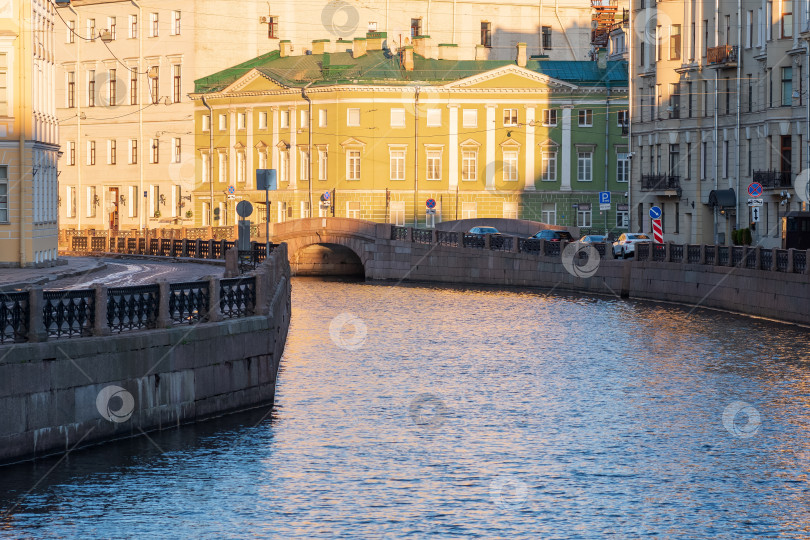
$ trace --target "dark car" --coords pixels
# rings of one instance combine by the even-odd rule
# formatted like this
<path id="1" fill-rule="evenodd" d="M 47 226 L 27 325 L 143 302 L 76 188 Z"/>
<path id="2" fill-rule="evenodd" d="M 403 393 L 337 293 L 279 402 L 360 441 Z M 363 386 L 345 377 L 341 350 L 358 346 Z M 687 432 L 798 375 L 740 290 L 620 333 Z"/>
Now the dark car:
<path id="1" fill-rule="evenodd" d="M 488 234 L 498 235 L 501 233 L 497 229 L 493 227 L 483 226 L 472 227 L 468 232 L 468 234 L 473 234 L 481 236 Z"/>
<path id="2" fill-rule="evenodd" d="M 496 228 L 487 226 L 477 226 L 470 229 L 467 234 L 467 238 L 465 241 L 465 245 L 482 248 L 485 246 L 485 237 L 487 234 L 491 235 L 491 247 L 498 249 L 501 247 L 504 241 L 502 235 Z"/>
<path id="3" fill-rule="evenodd" d="M 570 232 L 563 230 L 556 230 L 546 229 L 540 231 L 530 238 L 537 239 L 542 239 L 548 241 L 554 242 L 558 242 L 562 240 L 573 243 L 574 239 Z"/>
<path id="4" fill-rule="evenodd" d="M 607 236 L 603 235 L 587 235 L 582 237 L 578 242 L 588 244 L 596 243 L 600 243 L 607 242 Z"/>

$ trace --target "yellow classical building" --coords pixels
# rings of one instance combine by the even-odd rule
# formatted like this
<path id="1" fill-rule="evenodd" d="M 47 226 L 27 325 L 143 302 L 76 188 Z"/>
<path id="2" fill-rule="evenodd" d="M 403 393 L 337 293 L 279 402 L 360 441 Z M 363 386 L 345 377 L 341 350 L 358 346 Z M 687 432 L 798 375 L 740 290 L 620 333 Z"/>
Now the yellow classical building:
<path id="1" fill-rule="evenodd" d="M 57 162 L 59 149 L 54 95 L 54 6 L 46 0 L 22 0 L 0 3 L 0 266 L 25 266 L 54 264 L 57 254 Z"/>
<path id="2" fill-rule="evenodd" d="M 527 58 L 525 44 L 518 44 L 514 61 L 457 60 L 454 45 L 431 46 L 427 38 L 419 38 L 396 53 L 384 48 L 385 33 L 370 33 L 365 37 L 333 44 L 326 40 L 312 42 L 312 54 L 293 56 L 283 42 L 281 49 L 195 82 L 196 179 L 194 197 L 196 225 L 233 225 L 237 219 L 235 208 L 238 200 L 251 200 L 259 209 L 250 219 L 264 221 L 264 192 L 256 191 L 255 170 L 272 168 L 278 170 L 278 189 L 270 193 L 270 221 L 281 221 L 313 215 L 363 218 L 383 222 L 424 224 L 471 217 L 508 217 L 611 230 L 626 228 L 629 160 L 627 154 L 627 68 L 624 62 L 588 61 L 551 61 L 544 58 Z M 599 212 L 599 191 L 613 192 L 611 209 Z M 427 214 L 426 200 L 435 200 L 435 214 Z M 437 57 L 429 58 L 431 47 L 437 49 Z"/>

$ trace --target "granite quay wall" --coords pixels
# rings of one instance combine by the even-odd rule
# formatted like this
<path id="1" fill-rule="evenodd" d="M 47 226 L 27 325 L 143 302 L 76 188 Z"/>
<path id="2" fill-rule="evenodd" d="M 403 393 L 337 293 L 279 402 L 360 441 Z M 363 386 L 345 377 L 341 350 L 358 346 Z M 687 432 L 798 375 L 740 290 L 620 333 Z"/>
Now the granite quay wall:
<path id="1" fill-rule="evenodd" d="M 21 293 L 31 298 L 26 315 L 32 330 L 23 343 L 10 340 L 0 346 L 0 437 L 0 462 L 9 462 L 69 451 L 89 444 L 139 435 L 273 402 L 278 365 L 285 346 L 290 318 L 290 271 L 286 245 L 281 245 L 253 272 L 240 278 L 176 284 L 161 283 L 151 300 L 142 293 L 102 288 L 93 291 L 93 322 L 59 319 L 58 324 L 34 313 L 48 313 L 48 294 L 40 290 Z M 62 291 L 58 304 L 64 312 L 69 304 L 85 306 L 86 297 L 71 298 Z M 7 333 L 7 319 L 3 331 Z"/>

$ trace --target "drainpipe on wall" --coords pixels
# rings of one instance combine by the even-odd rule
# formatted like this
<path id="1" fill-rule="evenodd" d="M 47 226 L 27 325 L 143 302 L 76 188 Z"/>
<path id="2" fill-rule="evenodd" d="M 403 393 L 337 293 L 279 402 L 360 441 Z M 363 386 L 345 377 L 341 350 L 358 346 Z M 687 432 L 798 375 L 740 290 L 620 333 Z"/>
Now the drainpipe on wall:
<path id="1" fill-rule="evenodd" d="M 737 97 L 735 134 L 736 148 L 736 205 L 737 209 L 735 219 L 735 228 L 740 230 L 740 215 L 744 211 L 741 202 L 742 199 L 740 195 L 741 189 L 741 176 L 740 160 L 741 156 L 740 143 L 741 103 L 741 53 L 742 36 L 741 17 L 742 12 L 741 5 L 741 0 L 737 0 L 737 72 L 736 91 Z"/>
<path id="2" fill-rule="evenodd" d="M 309 216 L 310 218 L 314 216 L 313 212 L 312 175 L 312 166 L 313 162 L 312 149 L 312 125 L 313 121 L 312 114 L 312 102 L 306 93 L 306 89 L 313 83 L 310 82 L 302 88 L 302 96 L 308 103 L 308 161 L 309 159 L 308 168 L 308 178 L 309 200 Z"/>
<path id="3" fill-rule="evenodd" d="M 418 109 L 419 87 L 415 87 L 415 92 L 414 107 L 415 119 L 414 142 L 415 151 L 414 152 L 414 187 L 413 208 L 414 228 L 418 228 L 417 209 L 418 183 L 418 156 L 419 152 L 418 147 L 418 128 L 419 118 Z"/>
<path id="4" fill-rule="evenodd" d="M 715 177 L 714 188 L 717 192 L 719 183 L 719 162 L 718 155 L 719 147 L 718 124 L 718 108 L 719 104 L 718 97 L 718 84 L 719 86 L 718 70 L 715 69 L 714 102 L 714 124 L 713 133 L 715 145 L 714 148 L 714 167 Z M 715 245 L 719 244 L 719 221 L 717 208 L 715 205 L 714 210 L 714 227 Z"/>
<path id="5" fill-rule="evenodd" d="M 633 117 L 632 112 L 634 109 L 634 97 L 633 84 L 631 83 L 634 58 L 633 52 L 634 48 L 631 41 L 631 46 L 627 47 L 628 55 L 628 78 L 627 82 L 628 86 L 628 106 L 627 110 L 628 134 L 628 143 L 627 150 L 630 160 L 628 174 L 627 196 L 628 214 L 628 232 L 632 231 L 633 214 L 634 214 L 631 202 L 633 173 L 633 162 L 632 133 Z M 633 35 L 633 25 L 634 19 L 631 6 L 630 12 L 628 15 L 629 22 L 627 35 L 631 36 L 631 40 Z"/>
<path id="6" fill-rule="evenodd" d="M 139 129 L 138 151 L 139 175 L 139 189 L 136 197 L 136 201 L 130 201 L 130 204 L 137 204 L 137 208 L 139 217 L 139 229 L 143 229 L 147 226 L 146 215 L 147 208 L 141 208 L 141 201 L 144 184 L 144 158 L 142 150 L 144 146 L 143 141 L 143 107 L 139 105 L 138 117 Z M 143 68 L 143 22 L 142 7 L 137 0 L 130 0 L 138 9 L 138 45 L 139 51 L 137 74 L 142 75 L 141 71 Z M 138 94 L 142 95 L 142 89 L 139 83 Z M 148 81 L 148 69 L 142 72 L 147 74 Z M 213 123 L 210 128 L 213 130 Z"/>
<path id="7" fill-rule="evenodd" d="M 214 201 L 213 174 L 214 167 L 213 166 L 213 134 L 214 130 L 213 119 L 213 110 L 206 101 L 205 97 L 203 94 L 201 97 L 203 105 L 209 110 L 209 157 L 208 162 L 209 190 L 210 198 L 208 216 L 208 226 L 213 227 L 213 205 Z"/>
<path id="8" fill-rule="evenodd" d="M 605 141 L 604 174 L 604 191 L 609 191 L 608 187 L 609 183 L 609 172 L 608 174 L 609 166 L 609 138 L 610 116 L 610 97 L 611 93 L 610 82 L 607 83 L 606 107 L 605 124 Z M 608 217 L 609 211 L 605 211 L 605 234 L 608 234 Z"/>
<path id="9" fill-rule="evenodd" d="M 22 181 L 24 172 L 25 160 L 26 118 L 25 112 L 27 88 L 25 68 L 20 69 L 21 77 L 21 89 L 18 110 L 18 116 L 23 119 L 18 128 L 19 147 L 18 152 L 20 181 L 18 185 L 19 195 L 19 215 L 18 219 L 20 244 L 19 242 L 20 266 L 24 266 L 26 256 L 24 215 L 26 211 L 25 198 L 25 182 Z M 24 58 L 30 42 L 25 34 L 27 26 L 23 12 L 23 3 L 19 2 L 18 7 L 19 11 L 18 20 L 20 24 L 20 33 L 19 38 L 24 45 L 17 48 L 17 66 L 26 66 Z M 33 160 L 32 162 L 32 173 L 33 171 Z"/>

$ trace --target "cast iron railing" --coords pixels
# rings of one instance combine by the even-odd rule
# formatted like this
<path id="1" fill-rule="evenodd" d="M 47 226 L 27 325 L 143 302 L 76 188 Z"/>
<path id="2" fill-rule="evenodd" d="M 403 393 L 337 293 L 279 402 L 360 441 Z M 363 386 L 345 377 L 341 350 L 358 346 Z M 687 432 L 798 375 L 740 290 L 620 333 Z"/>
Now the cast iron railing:
<path id="1" fill-rule="evenodd" d="M 687 245 L 687 262 L 691 264 L 699 264 L 701 257 L 701 245 Z"/>
<path id="2" fill-rule="evenodd" d="M 249 277 L 224 279 L 220 279 L 220 310 L 223 318 L 227 319 L 247 316 L 253 314 L 256 300 L 255 279 L 254 275 Z"/>
<path id="3" fill-rule="evenodd" d="M 409 241 L 408 234 L 408 228 L 405 227 L 393 226 L 391 230 L 391 239 L 394 240 Z"/>
<path id="4" fill-rule="evenodd" d="M 683 262 L 684 248 L 683 244 L 670 244 L 670 262 Z"/>
<path id="5" fill-rule="evenodd" d="M 481 249 L 485 247 L 485 240 L 483 236 L 477 234 L 463 233 L 463 247 L 468 248 L 477 248 Z"/>
<path id="6" fill-rule="evenodd" d="M 429 229 L 413 229 L 413 242 L 423 244 L 432 244 L 432 235 L 433 231 Z"/>
<path id="7" fill-rule="evenodd" d="M 807 266 L 807 251 L 794 251 L 793 262 L 793 273 L 805 273 Z"/>
<path id="8" fill-rule="evenodd" d="M 79 337 L 92 335 L 94 325 L 95 309 L 95 292 L 91 289 L 83 290 L 55 291 L 43 291 L 43 323 L 49 337 Z"/>
<path id="9" fill-rule="evenodd" d="M 437 230 L 437 244 L 443 246 L 449 246 L 458 247 L 458 232 L 445 231 Z"/>
<path id="10" fill-rule="evenodd" d="M 718 246 L 718 257 L 719 259 L 718 264 L 721 266 L 728 266 L 730 254 L 730 250 L 729 246 Z"/>
<path id="11" fill-rule="evenodd" d="M 705 265 L 715 265 L 715 246 L 711 245 L 704 246 L 705 254 Z"/>
<path id="12" fill-rule="evenodd" d="M 650 243 L 644 242 L 646 243 L 639 243 L 634 246 L 636 253 L 636 259 L 640 261 L 649 260 L 650 256 Z"/>
<path id="13" fill-rule="evenodd" d="M 755 170 L 753 173 L 753 181 L 760 184 L 767 189 L 773 189 L 788 188 L 792 187 L 791 175 L 791 171 L 763 170 Z"/>
<path id="14" fill-rule="evenodd" d="M 169 316 L 175 325 L 180 324 L 193 324 L 207 320 L 210 302 L 210 286 L 208 281 L 173 283 L 169 285 Z"/>
<path id="15" fill-rule="evenodd" d="M 773 259 L 771 250 L 765 249 L 767 250 L 761 250 L 760 257 L 760 269 L 765 270 L 771 270 L 772 266 Z"/>
<path id="16" fill-rule="evenodd" d="M 28 338 L 29 304 L 29 294 L 26 292 L 0 292 L 0 343 L 17 342 L 26 342 Z"/>
<path id="17" fill-rule="evenodd" d="M 157 319 L 160 299 L 160 294 L 159 284 L 141 286 L 112 288 L 108 289 L 107 322 L 112 332 L 117 333 L 133 330 L 155 328 Z"/>
<path id="18" fill-rule="evenodd" d="M 776 250 L 776 270 L 780 272 L 788 272 L 788 250 Z"/>

